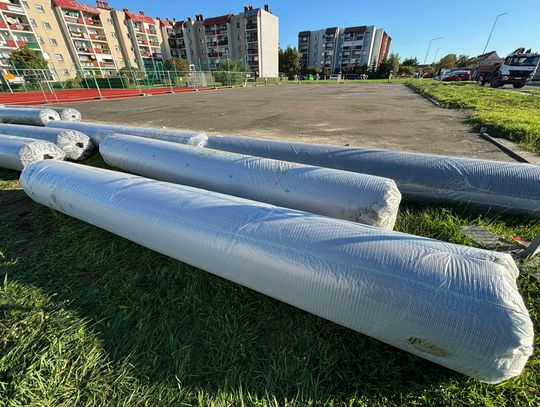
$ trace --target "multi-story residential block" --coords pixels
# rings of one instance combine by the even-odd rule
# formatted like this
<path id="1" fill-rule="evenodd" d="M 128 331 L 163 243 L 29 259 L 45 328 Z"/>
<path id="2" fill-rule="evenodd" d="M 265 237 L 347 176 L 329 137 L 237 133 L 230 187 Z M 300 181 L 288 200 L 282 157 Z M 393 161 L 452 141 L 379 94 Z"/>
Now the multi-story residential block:
<path id="1" fill-rule="evenodd" d="M 298 47 L 302 68 L 313 67 L 325 68 L 332 72 L 345 72 L 356 67 L 366 66 L 370 69 L 376 69 L 380 63 L 384 61 L 388 55 L 391 39 L 384 30 L 373 26 L 356 26 L 343 29 L 335 27 L 314 31 L 303 31 L 298 34 Z"/>
<path id="2" fill-rule="evenodd" d="M 193 21 L 190 17 L 185 21 L 174 22 L 171 29 L 168 44 L 172 56 L 182 57 L 203 70 L 215 69 L 221 61 L 234 60 L 243 60 L 248 64 L 251 70 L 260 76 L 278 77 L 278 18 L 271 13 L 269 6 L 265 5 L 263 9 L 255 8 L 248 6 L 239 15 L 231 14 L 204 19 L 203 15 L 197 15 Z"/>
<path id="3" fill-rule="evenodd" d="M 0 0 L 0 63 L 3 68 L 11 68 L 8 58 L 12 51 L 25 46 L 35 50 L 42 51 L 32 24 L 27 12 L 25 2 L 17 0 Z"/>
<path id="4" fill-rule="evenodd" d="M 65 40 L 75 65 L 78 70 L 89 73 L 102 74 L 109 74 L 116 70 L 120 67 L 114 59 L 111 49 L 111 43 L 104 24 L 107 22 L 102 20 L 100 10 L 96 7 L 70 0 L 53 0 L 54 10 Z"/>
<path id="5" fill-rule="evenodd" d="M 32 0 L 26 9 L 30 21 L 35 32 L 44 57 L 48 62 L 55 79 L 60 80 L 65 80 L 76 76 L 73 59 L 67 45 L 51 4 L 51 0 Z"/>
<path id="6" fill-rule="evenodd" d="M 108 2 L 98 0 L 96 6 L 73 0 L 0 0 L 0 62 L 3 68 L 9 68 L 8 59 L 11 51 L 24 46 L 39 50 L 49 63 L 55 79 L 63 80 L 82 75 L 104 75 L 113 74 L 122 67 L 135 67 L 148 71 L 162 70 L 165 58 L 180 57 L 204 70 L 215 69 L 224 60 L 244 60 L 251 70 L 261 76 L 278 76 L 278 18 L 272 14 L 268 5 L 263 8 L 244 7 L 243 13 L 225 15 L 206 19 L 201 15 L 181 21 L 149 17 L 142 12 L 134 13 L 127 9 L 119 10 L 113 9 Z"/>

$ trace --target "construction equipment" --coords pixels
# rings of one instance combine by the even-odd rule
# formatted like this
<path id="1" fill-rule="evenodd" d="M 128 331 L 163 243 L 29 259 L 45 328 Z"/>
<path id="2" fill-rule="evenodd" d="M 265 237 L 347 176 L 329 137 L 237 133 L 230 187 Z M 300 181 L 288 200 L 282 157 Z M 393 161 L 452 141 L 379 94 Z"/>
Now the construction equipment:
<path id="1" fill-rule="evenodd" d="M 489 60 L 484 64 L 480 64 L 477 68 L 478 85 L 483 86 L 488 82 L 492 88 L 497 88 L 502 87 L 507 84 L 512 84 L 514 88 L 522 88 L 526 83 L 534 78 L 537 69 L 540 62 L 540 53 L 533 53 L 529 50 L 525 52 L 525 48 L 518 48 L 503 60 L 499 61 Z"/>

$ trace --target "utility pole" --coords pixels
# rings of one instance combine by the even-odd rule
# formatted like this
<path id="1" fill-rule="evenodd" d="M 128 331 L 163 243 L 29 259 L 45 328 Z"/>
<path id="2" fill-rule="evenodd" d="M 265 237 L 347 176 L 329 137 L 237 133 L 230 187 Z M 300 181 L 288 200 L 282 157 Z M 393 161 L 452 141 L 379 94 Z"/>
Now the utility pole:
<path id="1" fill-rule="evenodd" d="M 426 55 L 424 61 L 424 65 L 426 64 L 429 53 L 431 46 L 432 42 L 437 40 L 441 40 L 445 38 L 443 37 L 438 37 L 436 38 L 432 38 L 429 42 L 429 43 Z"/>
<path id="2" fill-rule="evenodd" d="M 484 49 L 482 53 L 483 54 L 485 54 L 489 43 L 494 30 L 499 18 L 500 17 L 505 15 L 509 13 L 505 12 L 504 13 L 498 14 L 496 17 L 493 25 L 489 35 Z"/>

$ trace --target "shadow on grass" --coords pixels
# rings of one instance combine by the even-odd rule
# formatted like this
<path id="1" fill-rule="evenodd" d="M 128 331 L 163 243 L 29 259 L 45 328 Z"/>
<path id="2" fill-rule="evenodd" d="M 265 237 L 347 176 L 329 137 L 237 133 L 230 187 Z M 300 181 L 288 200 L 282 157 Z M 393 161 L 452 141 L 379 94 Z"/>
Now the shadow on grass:
<path id="1" fill-rule="evenodd" d="M 29 200 L 21 190 L 0 191 L 0 229 L 8 237 L 0 248 L 7 260 L 18 259 L 9 272 L 9 278 L 23 285 L 39 287 L 59 308 L 68 306 L 86 321 L 91 335 L 97 334 L 110 361 L 117 365 L 127 361 L 132 365 L 132 373 L 143 386 L 158 384 L 174 395 L 179 382 L 182 388 L 211 397 L 223 392 L 244 393 L 257 398 L 274 397 L 281 402 L 296 397 L 307 400 L 322 401 L 330 399 L 345 401 L 352 397 L 399 398 L 401 394 L 422 394 L 450 380 L 467 380 L 458 374 L 248 289 L 166 257 L 97 228 L 54 212 Z M 46 353 L 47 344 L 39 343 L 32 353 L 25 355 L 28 363 Z"/>
<path id="2" fill-rule="evenodd" d="M 19 179 L 20 173 L 20 172 L 2 168 L 0 168 L 0 182 L 5 181 L 14 181 Z"/>

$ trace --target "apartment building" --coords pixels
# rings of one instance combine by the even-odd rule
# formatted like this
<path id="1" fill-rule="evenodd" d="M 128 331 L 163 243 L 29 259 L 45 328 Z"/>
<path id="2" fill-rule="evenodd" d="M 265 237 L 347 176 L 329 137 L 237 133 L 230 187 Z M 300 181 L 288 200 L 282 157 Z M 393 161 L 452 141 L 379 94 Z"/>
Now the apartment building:
<path id="1" fill-rule="evenodd" d="M 200 14 L 195 16 L 194 20 L 190 18 L 184 21 L 174 21 L 169 33 L 168 45 L 172 56 L 181 57 L 203 70 L 211 70 L 216 68 L 220 62 L 230 60 L 244 60 L 249 66 L 251 71 L 262 77 L 278 77 L 278 18 L 272 14 L 269 6 L 265 4 L 264 8 L 244 7 L 244 11 L 239 14 L 229 14 L 215 17 L 207 18 Z"/>
<path id="2" fill-rule="evenodd" d="M 203 70 L 215 69 L 223 60 L 244 60 L 253 72 L 261 76 L 274 77 L 278 75 L 278 18 L 272 14 L 267 4 L 262 8 L 244 7 L 243 13 L 204 18 L 201 13 L 195 17 L 180 21 L 149 17 L 143 11 L 133 12 L 127 9 L 115 10 L 105 1 L 97 1 L 95 6 L 75 0 L 0 0 L 0 64 L 5 68 L 10 67 L 8 59 L 12 50 L 25 46 L 41 51 L 56 79 L 63 80 L 74 77 L 82 72 L 88 75 L 104 75 L 113 74 L 122 67 L 134 67 L 150 71 L 163 69 L 164 60 L 171 57 L 181 57 Z"/>
<path id="3" fill-rule="evenodd" d="M 12 51 L 25 46 L 38 51 L 42 50 L 30 19 L 27 13 L 28 3 L 24 1 L 14 0 L 0 0 L 0 65 L 4 68 L 11 68 L 8 58 Z"/>
<path id="4" fill-rule="evenodd" d="M 325 68 L 332 72 L 345 72 L 356 67 L 367 66 L 371 69 L 375 69 L 387 58 L 391 42 L 391 38 L 383 29 L 372 26 L 357 26 L 344 28 L 333 27 L 315 31 L 303 31 L 298 34 L 298 47 L 302 68 L 313 67 Z"/>

